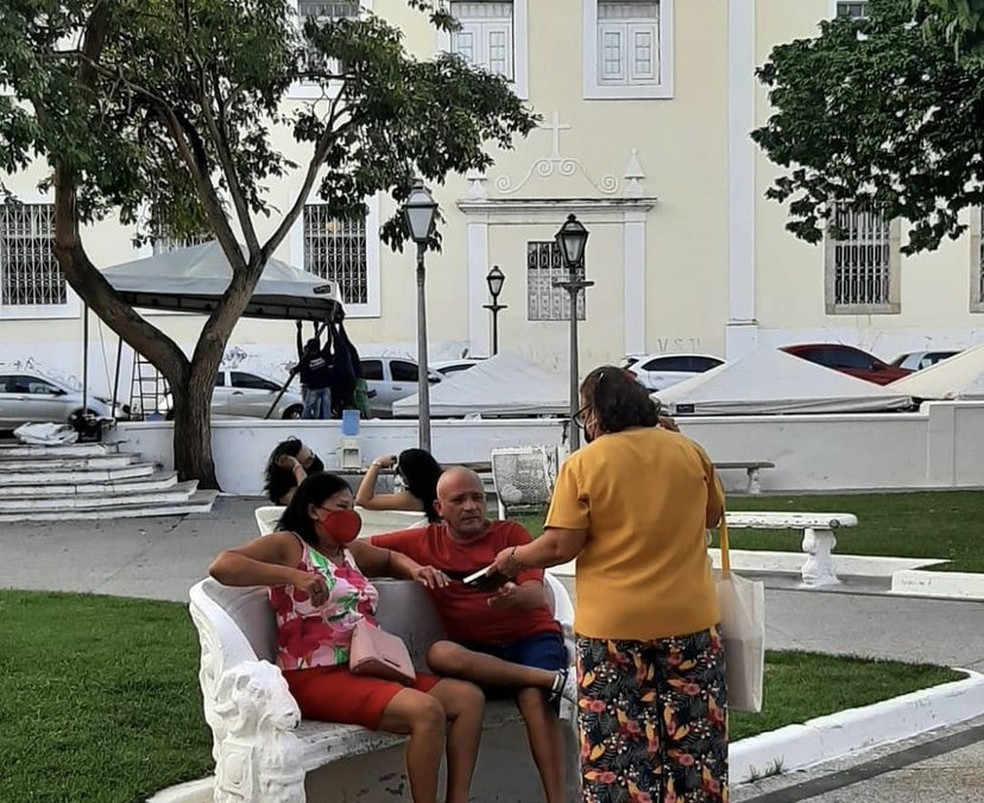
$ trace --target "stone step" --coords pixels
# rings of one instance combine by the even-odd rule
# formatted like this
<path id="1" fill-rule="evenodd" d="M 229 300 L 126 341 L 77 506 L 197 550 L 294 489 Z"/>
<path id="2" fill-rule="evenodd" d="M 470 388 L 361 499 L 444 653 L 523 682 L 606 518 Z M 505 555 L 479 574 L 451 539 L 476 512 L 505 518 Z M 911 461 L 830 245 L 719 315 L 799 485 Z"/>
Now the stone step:
<path id="1" fill-rule="evenodd" d="M 122 442 L 106 443 L 81 443 L 52 446 L 46 446 L 6 442 L 0 444 L 0 464 L 9 458 L 18 458 L 29 457 L 43 459 L 54 457 L 102 456 L 119 453 Z"/>
<path id="2" fill-rule="evenodd" d="M 210 490 L 197 490 L 189 499 L 182 501 L 144 504 L 140 503 L 120 503 L 110 508 L 74 509 L 67 511 L 73 520 L 83 520 L 150 517 L 159 516 L 176 516 L 194 513 L 209 513 L 218 495 L 218 491 Z M 35 510 L 27 512 L 0 513 L 0 523 L 23 521 L 41 521 L 64 520 L 66 511 Z"/>
<path id="3" fill-rule="evenodd" d="M 122 467 L 114 468 L 106 468 L 49 470 L 43 473 L 23 470 L 13 471 L 0 471 L 0 487 L 69 484 L 90 484 L 152 476 L 157 468 L 155 463 L 131 463 Z"/>
<path id="4" fill-rule="evenodd" d="M 197 489 L 197 480 L 173 484 L 170 488 L 161 490 L 114 492 L 106 492 L 99 494 L 72 495 L 54 498 L 47 496 L 19 497 L 0 499 L 0 513 L 26 512 L 43 510 L 47 512 L 68 511 L 72 512 L 110 508 L 124 504 L 128 505 L 133 504 L 152 505 L 187 501 Z"/>
<path id="5" fill-rule="evenodd" d="M 15 472 L 21 472 L 46 473 L 70 470 L 103 469 L 111 469 L 122 468 L 134 463 L 139 459 L 139 455 L 130 453 L 110 454 L 90 456 L 66 457 L 62 456 L 42 457 L 10 457 L 0 461 L 0 483 L 5 474 Z"/>
<path id="6" fill-rule="evenodd" d="M 89 496 L 94 494 L 162 491 L 174 486 L 179 479 L 176 470 L 166 473 L 154 474 L 128 479 L 109 480 L 97 482 L 86 482 L 42 485 L 35 482 L 29 485 L 0 485 L 0 499 L 23 498 L 27 496 L 49 497 L 56 496 Z"/>

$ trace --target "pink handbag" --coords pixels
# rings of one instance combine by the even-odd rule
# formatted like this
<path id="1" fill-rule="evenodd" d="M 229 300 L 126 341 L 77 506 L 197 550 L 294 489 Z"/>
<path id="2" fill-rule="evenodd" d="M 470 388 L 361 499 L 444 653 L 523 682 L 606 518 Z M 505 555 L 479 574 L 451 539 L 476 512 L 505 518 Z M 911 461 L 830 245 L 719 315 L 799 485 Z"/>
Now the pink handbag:
<path id="1" fill-rule="evenodd" d="M 362 619 L 354 626 L 351 643 L 349 662 L 350 671 L 354 674 L 372 676 L 400 683 L 408 686 L 414 683 L 416 675 L 408 650 L 402 639 Z"/>

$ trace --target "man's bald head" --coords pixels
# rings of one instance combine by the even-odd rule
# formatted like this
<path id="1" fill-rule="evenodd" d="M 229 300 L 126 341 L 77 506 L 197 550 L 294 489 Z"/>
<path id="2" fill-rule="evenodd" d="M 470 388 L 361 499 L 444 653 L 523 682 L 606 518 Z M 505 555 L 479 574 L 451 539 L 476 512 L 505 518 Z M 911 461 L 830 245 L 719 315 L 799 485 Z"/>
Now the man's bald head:
<path id="1" fill-rule="evenodd" d="M 487 529 L 485 492 L 483 483 L 477 473 L 465 467 L 458 466 L 445 469 L 437 482 L 435 509 L 448 525 L 449 535 L 457 540 L 471 541 L 483 535 Z"/>

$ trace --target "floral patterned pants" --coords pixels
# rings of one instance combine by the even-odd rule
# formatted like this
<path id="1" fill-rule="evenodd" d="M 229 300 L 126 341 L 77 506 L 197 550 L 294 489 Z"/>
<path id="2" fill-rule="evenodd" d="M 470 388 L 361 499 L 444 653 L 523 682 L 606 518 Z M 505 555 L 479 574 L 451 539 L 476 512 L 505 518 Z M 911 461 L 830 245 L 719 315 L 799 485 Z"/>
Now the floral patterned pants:
<path id="1" fill-rule="evenodd" d="M 728 803 L 727 697 L 724 676 L 724 651 L 717 628 L 698 633 L 653 641 L 606 640 L 577 637 L 577 662 L 579 686 L 578 715 L 583 798 L 586 803 Z"/>

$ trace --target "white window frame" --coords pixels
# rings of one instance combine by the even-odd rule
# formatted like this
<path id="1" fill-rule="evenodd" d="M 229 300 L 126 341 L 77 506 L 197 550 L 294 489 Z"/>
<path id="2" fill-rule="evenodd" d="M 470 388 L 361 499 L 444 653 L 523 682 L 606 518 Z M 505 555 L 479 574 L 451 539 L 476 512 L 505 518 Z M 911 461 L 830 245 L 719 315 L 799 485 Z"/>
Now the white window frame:
<path id="1" fill-rule="evenodd" d="M 970 303 L 969 308 L 971 313 L 984 313 L 984 209 L 977 207 L 970 210 L 970 256 L 971 260 L 970 283 Z"/>
<path id="2" fill-rule="evenodd" d="M 840 5 L 847 5 L 856 2 L 860 2 L 867 6 L 867 0 L 830 0 L 830 14 L 831 18 L 837 18 Z M 854 19 L 860 19 L 865 17 L 863 17 Z"/>
<path id="3" fill-rule="evenodd" d="M 522 100 L 529 100 L 529 63 L 528 42 L 529 12 L 528 8 L 529 0 L 512 0 L 513 11 L 512 18 L 513 77 L 510 82 L 514 94 Z M 452 36 L 444 31 L 439 31 L 437 37 L 437 49 L 441 52 L 452 53 Z"/>
<path id="4" fill-rule="evenodd" d="M 660 17 L 656 50 L 658 57 L 659 78 L 651 83 L 623 84 L 608 84 L 599 80 L 600 66 L 598 0 L 583 0 L 583 99 L 590 100 L 630 99 L 671 99 L 673 95 L 673 10 L 674 0 L 658 0 Z"/>
<path id="5" fill-rule="evenodd" d="M 331 81 L 326 92 L 319 85 L 302 81 L 296 81 L 288 88 L 287 99 L 308 100 L 316 100 L 320 99 L 331 100 L 337 96 L 342 82 L 336 81 Z M 303 27 L 304 21 L 300 16 L 297 0 L 292 0 L 292 5 L 295 13 L 300 34 L 303 38 Z M 359 0 L 360 12 L 364 13 L 373 11 L 373 0 Z"/>
<path id="6" fill-rule="evenodd" d="M 78 319 L 81 314 L 81 305 L 80 300 L 66 279 L 65 283 L 66 291 L 66 300 L 64 304 L 12 305 L 3 305 L 0 300 L 0 320 L 59 319 Z M 53 201 L 50 197 L 37 193 L 17 193 L 16 197 L 23 205 L 46 205 L 53 206 Z M 52 230 L 52 238 L 55 236 Z"/>
<path id="7" fill-rule="evenodd" d="M 379 234 L 380 228 L 380 207 L 378 195 L 365 200 L 368 210 L 365 221 L 366 235 L 366 274 L 367 302 L 358 304 L 344 304 L 346 318 L 377 318 L 381 316 L 380 258 L 381 246 Z M 305 263 L 304 242 L 304 216 L 302 211 L 291 229 L 288 239 L 291 264 L 303 267 Z M 322 202 L 313 196 L 308 202 L 313 206 Z M 292 197 L 291 204 L 296 200 Z"/>
<path id="8" fill-rule="evenodd" d="M 901 310 L 901 295 L 900 291 L 901 271 L 901 221 L 896 217 L 888 222 L 888 234 L 889 256 L 888 271 L 889 289 L 887 302 L 879 303 L 839 303 L 836 297 L 836 265 L 835 261 L 836 245 L 842 241 L 835 240 L 831 237 L 829 224 L 824 233 L 823 249 L 824 259 L 824 275 L 826 311 L 828 315 L 873 314 L 899 314 Z"/>

